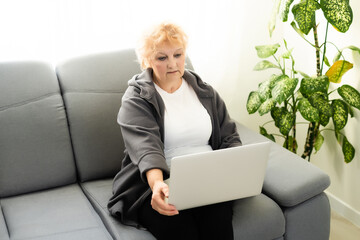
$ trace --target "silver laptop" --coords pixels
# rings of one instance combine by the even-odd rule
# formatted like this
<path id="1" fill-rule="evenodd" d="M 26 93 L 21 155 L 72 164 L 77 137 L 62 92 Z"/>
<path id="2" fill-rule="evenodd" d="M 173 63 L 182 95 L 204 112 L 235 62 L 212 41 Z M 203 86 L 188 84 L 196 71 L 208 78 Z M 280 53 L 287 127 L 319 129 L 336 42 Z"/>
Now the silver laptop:
<path id="1" fill-rule="evenodd" d="M 181 210 L 206 205 L 227 201 L 258 195 L 261 191 L 265 175 L 270 146 L 269 142 L 250 144 L 237 147 L 218 150 L 175 157 L 171 160 L 170 178 L 166 181 L 169 186 L 169 196 L 168 203 L 176 206 L 177 210 Z"/>

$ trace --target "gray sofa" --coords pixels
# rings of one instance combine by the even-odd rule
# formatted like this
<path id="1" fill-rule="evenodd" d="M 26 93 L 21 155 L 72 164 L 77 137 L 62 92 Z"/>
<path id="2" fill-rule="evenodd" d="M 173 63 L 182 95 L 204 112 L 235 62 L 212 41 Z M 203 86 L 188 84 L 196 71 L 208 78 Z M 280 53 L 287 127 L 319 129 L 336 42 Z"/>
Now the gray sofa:
<path id="1" fill-rule="evenodd" d="M 121 98 L 127 86 L 127 80 L 140 71 L 133 49 L 99 54 L 76 58 L 59 64 L 56 68 L 44 62 L 0 62 L 0 240 L 30 239 L 34 240 L 73 239 L 118 239 L 129 240 L 154 239 L 149 232 L 122 225 L 108 213 L 106 206 L 112 190 L 112 179 L 120 168 L 124 147 L 120 130 L 116 122 L 116 116 L 121 103 Z M 331 184 L 329 178 L 324 172 L 273 142 L 262 195 L 235 201 L 233 222 L 235 238 L 250 240 L 283 239 L 320 240 L 329 238 L 330 216 L 329 200 L 323 191 Z M 238 130 L 244 145 L 267 139 L 238 123 Z M 192 67 L 189 61 L 187 67 Z"/>

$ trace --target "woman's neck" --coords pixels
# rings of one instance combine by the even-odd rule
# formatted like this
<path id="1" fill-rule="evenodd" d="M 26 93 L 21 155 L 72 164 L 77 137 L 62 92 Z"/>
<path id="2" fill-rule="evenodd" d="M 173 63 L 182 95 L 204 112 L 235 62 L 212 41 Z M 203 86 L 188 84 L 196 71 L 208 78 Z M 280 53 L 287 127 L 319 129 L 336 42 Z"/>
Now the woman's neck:
<path id="1" fill-rule="evenodd" d="M 155 84 L 157 84 L 160 88 L 169 93 L 173 93 L 174 92 L 178 89 L 179 89 L 182 83 L 182 78 L 176 79 L 172 81 L 160 81 L 155 77 L 157 76 L 153 75 L 153 80 Z"/>

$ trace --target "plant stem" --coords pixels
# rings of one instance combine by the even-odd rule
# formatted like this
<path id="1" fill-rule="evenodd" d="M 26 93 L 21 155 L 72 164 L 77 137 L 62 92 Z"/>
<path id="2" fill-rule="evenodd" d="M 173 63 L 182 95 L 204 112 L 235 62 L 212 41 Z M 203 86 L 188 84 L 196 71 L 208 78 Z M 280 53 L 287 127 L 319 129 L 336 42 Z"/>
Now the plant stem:
<path id="1" fill-rule="evenodd" d="M 334 89 L 334 90 L 328 93 L 328 96 L 334 92 L 338 90 L 336 89 Z"/>
<path id="2" fill-rule="evenodd" d="M 310 122 L 309 125 L 305 144 L 304 149 L 304 151 L 301 157 L 305 159 L 307 157 L 309 162 L 310 160 L 315 141 L 319 133 L 319 129 L 320 125 L 318 122 Z M 316 64 L 317 76 L 321 76 L 320 52 L 320 49 L 318 41 L 317 27 L 316 22 L 313 28 L 314 38 L 316 53 Z"/>
<path id="3" fill-rule="evenodd" d="M 270 121 L 264 123 L 262 126 L 263 128 L 266 124 L 274 122 L 274 120 L 270 120 Z"/>
<path id="4" fill-rule="evenodd" d="M 331 131 L 336 132 L 336 130 L 335 129 L 325 128 L 321 130 L 318 132 L 327 131 Z M 340 132 L 338 132 L 339 134 L 343 135 L 345 135 Z"/>
<path id="5" fill-rule="evenodd" d="M 297 153 L 297 149 L 296 134 L 296 116 L 297 108 L 295 102 L 296 102 L 294 94 L 292 94 L 292 100 L 293 104 L 292 108 L 294 117 L 293 132 L 293 137 L 292 148 L 292 152 Z"/>
<path id="6" fill-rule="evenodd" d="M 321 76 L 321 72 L 320 55 L 320 49 L 319 45 L 318 40 L 317 25 L 315 24 L 313 28 L 314 37 L 316 52 L 316 62 L 317 76 Z"/>
<path id="7" fill-rule="evenodd" d="M 320 75 L 322 75 L 324 60 L 326 56 L 325 57 L 326 52 L 326 48 L 327 40 L 328 30 L 329 22 L 327 22 L 325 37 L 324 44 L 324 49 L 323 54 L 321 67 L 320 71 Z"/>
<path id="8" fill-rule="evenodd" d="M 280 61 L 275 57 L 277 56 L 273 55 L 274 58 L 278 64 L 278 65 L 281 70 L 283 75 L 285 75 L 285 68 L 282 67 Z"/>

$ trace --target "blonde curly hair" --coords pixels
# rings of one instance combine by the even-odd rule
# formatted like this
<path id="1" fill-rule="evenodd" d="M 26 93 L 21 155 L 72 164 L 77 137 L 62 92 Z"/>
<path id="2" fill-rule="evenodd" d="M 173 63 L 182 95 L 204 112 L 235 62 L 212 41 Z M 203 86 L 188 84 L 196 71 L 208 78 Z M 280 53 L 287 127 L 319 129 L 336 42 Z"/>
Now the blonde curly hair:
<path id="1" fill-rule="evenodd" d="M 158 46 L 164 43 L 168 43 L 172 45 L 180 45 L 186 50 L 188 40 L 187 36 L 180 26 L 176 25 L 172 23 L 162 23 L 157 25 L 151 29 L 148 33 L 144 34 L 140 40 L 138 48 L 136 50 L 137 57 L 142 69 L 146 69 L 150 67 L 149 62 L 156 52 Z"/>

